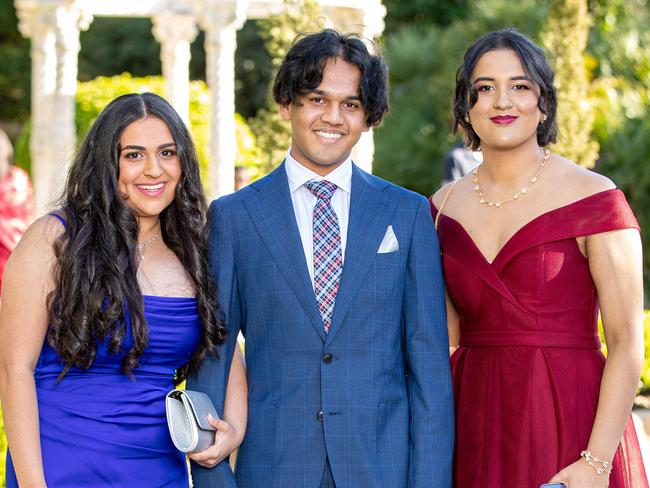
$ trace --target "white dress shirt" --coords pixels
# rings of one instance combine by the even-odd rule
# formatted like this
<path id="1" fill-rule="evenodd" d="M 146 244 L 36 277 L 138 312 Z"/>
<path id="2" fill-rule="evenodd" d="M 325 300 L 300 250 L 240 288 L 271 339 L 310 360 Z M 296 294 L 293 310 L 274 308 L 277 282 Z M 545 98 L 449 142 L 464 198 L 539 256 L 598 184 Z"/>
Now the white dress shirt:
<path id="1" fill-rule="evenodd" d="M 313 254 L 313 212 L 317 199 L 304 184 L 313 180 L 317 181 L 326 180 L 336 185 L 336 189 L 331 200 L 331 205 L 337 216 L 341 240 L 341 248 L 343 261 L 345 256 L 349 215 L 352 169 L 351 157 L 347 158 L 340 166 L 324 177 L 320 176 L 296 161 L 289 151 L 286 157 L 285 166 L 295 216 L 301 239 L 309 274 L 313 284 L 314 277 Z"/>

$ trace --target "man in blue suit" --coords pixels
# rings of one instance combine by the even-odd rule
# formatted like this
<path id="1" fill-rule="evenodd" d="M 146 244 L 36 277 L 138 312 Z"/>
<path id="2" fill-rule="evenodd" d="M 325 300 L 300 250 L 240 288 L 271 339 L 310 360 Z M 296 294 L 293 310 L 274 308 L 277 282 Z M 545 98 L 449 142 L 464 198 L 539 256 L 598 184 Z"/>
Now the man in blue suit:
<path id="1" fill-rule="evenodd" d="M 216 200 L 211 206 L 210 258 L 229 332 L 229 341 L 218 359 L 207 360 L 187 386 L 207 392 L 220 410 L 223 404 L 229 364 L 239 331 L 244 334 L 249 391 L 248 429 L 237 459 L 236 480 L 240 488 L 276 487 L 280 488 L 450 487 L 454 424 L 443 285 L 438 244 L 427 199 L 361 171 L 350 159 L 351 151 L 363 132 L 379 125 L 388 109 L 387 69 L 380 56 L 371 55 L 358 37 L 327 30 L 301 38 L 289 51 L 275 80 L 274 95 L 282 116 L 292 124 L 292 144 L 285 160 L 274 172 L 238 192 Z M 232 486 L 226 462 L 210 470 L 193 464 L 193 481 L 198 488 Z M 394 157 L 399 165 L 399 147 Z"/>

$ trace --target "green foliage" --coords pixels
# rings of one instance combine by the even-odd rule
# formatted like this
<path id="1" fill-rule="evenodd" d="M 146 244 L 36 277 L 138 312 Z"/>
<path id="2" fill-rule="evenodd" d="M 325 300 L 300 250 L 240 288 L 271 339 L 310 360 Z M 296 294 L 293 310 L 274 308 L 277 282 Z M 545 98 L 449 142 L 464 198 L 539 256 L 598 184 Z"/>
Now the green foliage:
<path id="1" fill-rule="evenodd" d="M 387 9 L 386 21 L 386 33 L 390 33 L 406 25 L 418 25 L 427 24 L 446 25 L 460 18 L 465 18 L 468 12 L 469 0 L 385 0 L 384 3 Z"/>
<path id="2" fill-rule="evenodd" d="M 543 37 L 543 43 L 548 53 L 556 75 L 555 82 L 558 93 L 558 117 L 559 133 L 558 142 L 553 146 L 553 150 L 585 167 L 593 167 L 598 156 L 598 143 L 592 136 L 594 113 L 592 102 L 588 99 L 589 85 L 585 64 L 584 51 L 586 47 L 591 20 L 587 10 L 587 0 L 553 0 Z"/>
<path id="3" fill-rule="evenodd" d="M 118 18 L 96 17 L 89 28 L 80 35 L 81 49 L 79 57 L 79 79 L 84 82 L 100 76 L 112 76 L 127 72 L 137 77 L 156 75 L 161 74 L 160 47 L 152 35 L 152 24 L 150 19 L 136 18 Z M 258 21 L 250 20 L 237 32 L 237 49 L 235 55 L 236 84 L 235 93 L 237 111 L 245 117 L 252 117 L 265 103 L 265 89 L 271 76 L 271 62 L 259 33 Z M 204 33 L 200 30 L 191 45 L 190 76 L 192 80 L 205 80 L 206 72 L 204 41 Z"/>
<path id="4" fill-rule="evenodd" d="M 261 36 L 260 21 L 248 20 L 237 34 L 237 48 L 235 55 L 236 80 L 235 85 L 235 103 L 238 113 L 247 118 L 253 117 L 260 108 L 266 106 L 267 88 L 272 79 L 273 72 L 271 58 L 264 45 L 264 41 Z"/>
<path id="5" fill-rule="evenodd" d="M 546 13 L 546 7 L 538 2 L 527 0 L 516 3 L 500 0 L 484 0 L 473 3 L 466 19 L 459 19 L 448 26 L 406 26 L 386 37 L 384 52 L 390 68 L 391 96 L 391 112 L 383 125 L 375 133 L 375 156 L 373 172 L 384 178 L 428 196 L 439 187 L 442 177 L 442 161 L 445 154 L 459 139 L 451 134 L 451 102 L 455 81 L 455 72 L 460 63 L 465 49 L 480 36 L 489 31 L 507 26 L 513 26 L 535 39 Z"/>
<path id="6" fill-rule="evenodd" d="M 608 176 L 624 191 L 641 227 L 642 239 L 646 246 L 644 254 L 644 272 L 646 292 L 650 290 L 650 256 L 647 245 L 650 241 L 650 171 L 647 166 L 650 161 L 650 106 L 646 97 L 645 104 L 646 112 L 634 118 L 626 118 L 616 131 L 603 141 L 601 151 L 601 160 L 598 170 Z M 650 302 L 650 296 L 646 293 L 646 305 Z"/>
<path id="7" fill-rule="evenodd" d="M 321 15 L 321 8 L 316 0 L 283 0 L 284 8 L 282 12 L 270 15 L 267 19 L 260 21 L 261 36 L 265 43 L 265 47 L 271 57 L 271 61 L 274 68 L 278 68 L 298 35 L 314 32 L 322 28 Z"/>
<path id="8" fill-rule="evenodd" d="M 102 109 L 112 100 L 118 96 L 128 93 L 134 93 L 151 92 L 164 95 L 164 80 L 160 77 L 148 77 L 136 78 L 127 73 L 118 76 L 108 77 L 99 77 L 92 81 L 79 83 L 78 88 L 76 110 L 76 125 L 78 140 L 82 139 Z M 210 104 L 210 98 L 208 90 L 204 82 L 200 81 L 193 81 L 190 85 L 190 128 L 197 152 L 204 176 L 209 158 Z M 238 148 L 236 166 L 254 167 L 258 172 L 259 164 L 259 150 L 254 136 L 241 116 L 236 115 L 236 143 Z M 29 131 L 25 131 L 16 145 L 16 160 L 21 162 L 21 165 L 28 165 L 29 158 L 27 141 L 29 137 Z"/>
<path id="9" fill-rule="evenodd" d="M 17 20 L 12 0 L 0 0 L 0 119 L 7 120 L 21 121 L 29 116 L 31 68 L 29 42 L 20 35 L 17 28 Z"/>
<path id="10" fill-rule="evenodd" d="M 593 70 L 597 77 L 592 84 L 592 99 L 597 100 L 594 127 L 594 133 L 601 147 L 597 171 L 609 176 L 625 193 L 638 219 L 646 249 L 644 253 L 644 271 L 646 295 L 646 306 L 650 306 L 650 254 L 646 245 L 650 240 L 650 171 L 647 166 L 650 161 L 650 40 L 650 10 L 639 1 L 599 0 L 591 3 L 594 22 L 588 47 L 592 57 Z"/>
<path id="11" fill-rule="evenodd" d="M 646 0 L 591 0 L 589 5 L 594 24 L 590 32 L 588 49 L 595 64 L 593 68 L 594 75 L 598 77 L 622 77 L 633 84 L 641 83 L 647 86 L 650 82 L 650 9 Z"/>
<path id="12" fill-rule="evenodd" d="M 270 56 L 274 72 L 267 93 L 265 106 L 258 111 L 254 118 L 249 119 L 249 123 L 253 132 L 256 136 L 260 147 L 263 148 L 261 169 L 263 173 L 267 173 L 282 161 L 291 141 L 291 131 L 289 123 L 279 115 L 277 105 L 274 101 L 271 92 L 272 80 L 285 55 L 298 35 L 315 31 L 320 29 L 321 10 L 316 0 L 284 0 L 284 9 L 281 13 L 272 15 L 267 19 L 259 22 L 261 30 L 259 35 L 264 39 L 266 49 Z"/>
<path id="13" fill-rule="evenodd" d="M 97 17 L 93 21 L 88 30 L 80 33 L 81 49 L 79 55 L 79 80 L 88 81 L 100 76 L 112 76 L 127 72 L 135 76 L 159 75 L 161 72 L 160 49 L 152 34 L 152 24 L 149 18 L 117 18 Z"/>

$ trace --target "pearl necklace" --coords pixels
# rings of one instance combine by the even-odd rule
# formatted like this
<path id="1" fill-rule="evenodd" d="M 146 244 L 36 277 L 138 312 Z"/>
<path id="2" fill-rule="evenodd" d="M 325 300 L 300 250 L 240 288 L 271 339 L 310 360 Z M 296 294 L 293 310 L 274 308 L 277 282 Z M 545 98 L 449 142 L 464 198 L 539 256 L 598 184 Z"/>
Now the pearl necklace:
<path id="1" fill-rule="evenodd" d="M 154 236 L 149 239 L 135 245 L 138 251 L 140 258 L 141 262 L 144 258 L 144 249 L 148 246 L 152 244 L 159 236 L 160 230 L 158 230 L 154 235 Z"/>
<path id="2" fill-rule="evenodd" d="M 527 194 L 528 190 L 527 186 L 525 186 L 518 191 L 511 197 L 509 199 L 502 201 L 491 201 L 487 199 L 481 189 L 479 181 L 479 170 L 483 163 L 472 171 L 474 186 L 474 190 L 479 194 L 479 203 L 492 207 L 498 208 L 517 199 L 521 196 Z M 529 183 L 534 184 L 543 168 L 550 158 L 550 152 L 548 149 L 544 149 L 544 155 L 539 167 L 535 174 L 530 178 Z"/>

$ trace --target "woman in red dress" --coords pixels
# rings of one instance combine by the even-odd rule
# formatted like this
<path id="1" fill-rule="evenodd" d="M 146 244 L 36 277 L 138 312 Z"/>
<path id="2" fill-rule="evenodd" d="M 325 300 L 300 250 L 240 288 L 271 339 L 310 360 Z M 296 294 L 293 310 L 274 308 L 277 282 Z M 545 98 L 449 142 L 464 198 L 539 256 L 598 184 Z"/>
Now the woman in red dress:
<path id="1" fill-rule="evenodd" d="M 483 163 L 473 172 L 432 196 L 432 212 L 438 227 L 448 288 L 448 311 L 457 418 L 457 437 L 454 475 L 456 488 L 537 488 L 545 482 L 563 482 L 570 488 L 648 488 L 648 483 L 630 413 L 643 362 L 643 321 L 642 248 L 636 220 L 623 195 L 610 180 L 544 149 L 557 138 L 556 97 L 552 72 L 540 48 L 518 32 L 508 29 L 487 34 L 468 49 L 458 71 L 454 106 L 455 128 L 462 127 L 469 147 L 483 152 Z M 605 361 L 596 329 L 600 309 L 608 347 Z"/>

